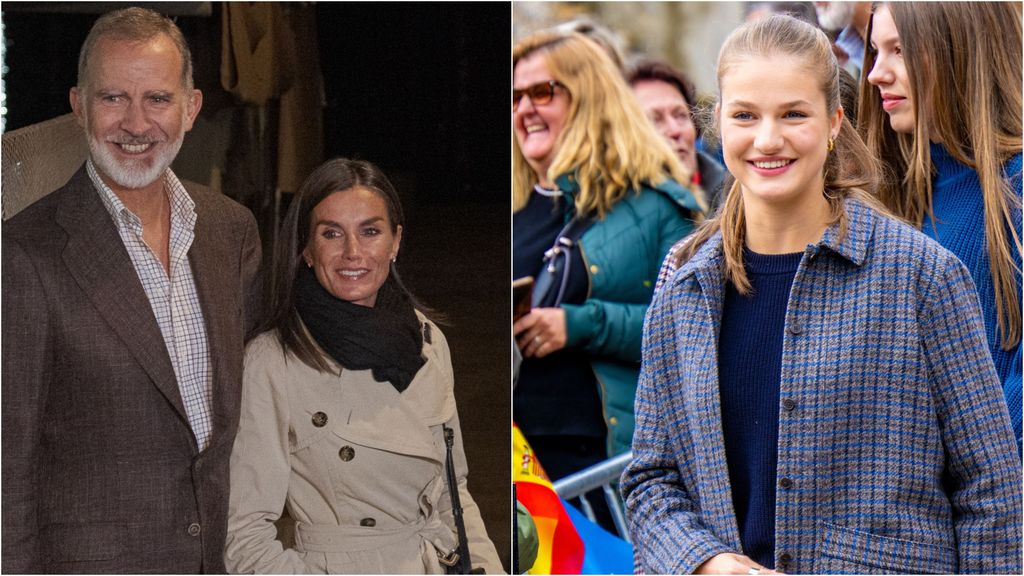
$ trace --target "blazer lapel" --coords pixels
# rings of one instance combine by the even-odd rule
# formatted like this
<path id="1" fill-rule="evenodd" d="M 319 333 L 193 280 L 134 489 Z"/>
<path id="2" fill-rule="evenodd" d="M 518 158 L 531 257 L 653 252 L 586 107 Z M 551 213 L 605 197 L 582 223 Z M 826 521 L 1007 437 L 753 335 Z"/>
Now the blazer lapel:
<path id="1" fill-rule="evenodd" d="M 189 258 L 206 328 L 212 372 L 213 388 L 213 416 L 211 436 L 211 446 L 226 434 L 229 428 L 237 423 L 237 415 L 232 419 L 231 407 L 239 404 L 241 374 L 231 360 L 240 357 L 240 352 L 231 351 L 232 336 L 240 347 L 243 337 L 241 333 L 242 313 L 238 266 L 239 261 L 236 253 L 239 247 L 230 245 L 231 236 L 219 234 L 202 195 L 189 189 L 190 196 L 195 203 L 196 219 L 193 242 L 189 251 Z M 238 294 L 237 298 L 231 299 L 231 294 Z"/>
<path id="2" fill-rule="evenodd" d="M 144 290 L 119 235 L 83 166 L 72 178 L 66 186 L 74 191 L 60 206 L 56 215 L 57 222 L 67 233 L 69 239 L 62 255 L 65 266 L 100 315 L 119 337 L 124 345 L 187 425 L 188 422 L 176 378 L 162 335 Z"/>

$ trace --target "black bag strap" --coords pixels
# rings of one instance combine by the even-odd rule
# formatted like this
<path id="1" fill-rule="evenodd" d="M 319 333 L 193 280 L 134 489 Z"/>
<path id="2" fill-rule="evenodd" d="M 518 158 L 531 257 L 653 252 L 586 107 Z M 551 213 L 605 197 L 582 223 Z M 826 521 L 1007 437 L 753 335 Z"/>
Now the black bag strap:
<path id="1" fill-rule="evenodd" d="M 557 307 L 562 303 L 570 275 L 573 251 L 577 248 L 577 243 L 584 233 L 592 226 L 596 219 L 593 213 L 573 217 L 559 233 L 552 247 L 544 253 L 544 260 L 545 264 L 538 276 L 533 292 L 532 307 Z"/>
<path id="2" fill-rule="evenodd" d="M 462 508 L 458 489 L 453 457 L 454 430 L 442 424 L 446 450 L 446 477 L 458 539 L 458 548 L 446 557 L 440 559 L 448 574 L 470 574 L 472 567 Z"/>

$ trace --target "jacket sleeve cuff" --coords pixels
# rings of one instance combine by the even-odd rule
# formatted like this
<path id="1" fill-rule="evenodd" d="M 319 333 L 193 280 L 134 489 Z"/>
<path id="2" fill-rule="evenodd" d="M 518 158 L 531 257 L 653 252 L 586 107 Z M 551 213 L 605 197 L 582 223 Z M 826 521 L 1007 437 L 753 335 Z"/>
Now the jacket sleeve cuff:
<path id="1" fill-rule="evenodd" d="M 566 333 L 566 347 L 578 347 L 584 345 L 592 339 L 596 326 L 591 309 L 593 307 L 586 304 L 581 305 L 563 304 L 561 306 L 565 313 Z"/>

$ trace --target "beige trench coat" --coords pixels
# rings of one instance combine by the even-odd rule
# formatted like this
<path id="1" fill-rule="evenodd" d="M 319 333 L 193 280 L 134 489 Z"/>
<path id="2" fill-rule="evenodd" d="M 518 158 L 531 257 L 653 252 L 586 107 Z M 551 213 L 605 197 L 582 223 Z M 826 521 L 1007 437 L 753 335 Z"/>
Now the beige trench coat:
<path id="1" fill-rule="evenodd" d="M 467 469 L 453 391 L 454 383 L 447 342 L 439 329 L 427 320 L 431 342 L 424 341 L 423 354 L 427 361 L 401 395 L 388 382 L 375 382 L 369 370 L 321 373 L 283 351 L 274 331 L 256 337 L 246 349 L 240 425 L 231 460 L 231 487 L 225 564 L 230 573 L 444 573 L 437 556 L 453 549 L 458 544 L 445 476 L 445 451 L 442 423 L 455 430 L 454 456 L 459 490 L 474 568 L 481 567 L 488 573 L 502 573 L 502 566 L 467 486 Z M 285 509 L 296 522 L 294 548 L 285 548 L 278 539 L 274 523 Z"/>

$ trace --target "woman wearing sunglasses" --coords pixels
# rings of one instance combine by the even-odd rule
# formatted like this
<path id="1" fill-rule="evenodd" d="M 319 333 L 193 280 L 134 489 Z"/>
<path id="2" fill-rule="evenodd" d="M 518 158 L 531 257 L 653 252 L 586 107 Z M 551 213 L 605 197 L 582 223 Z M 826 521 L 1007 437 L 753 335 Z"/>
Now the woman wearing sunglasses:
<path id="1" fill-rule="evenodd" d="M 524 358 L 514 398 L 514 416 L 550 476 L 556 479 L 629 449 L 633 426 L 633 400 L 639 368 L 642 323 L 662 259 L 672 244 L 690 232 L 703 210 L 703 202 L 676 182 L 688 182 L 691 178 L 647 119 L 614 64 L 594 42 L 579 34 L 544 31 L 531 35 L 514 47 L 513 110 L 514 145 L 513 228 L 515 277 L 537 277 L 532 311 L 514 322 L 513 331 Z"/>

